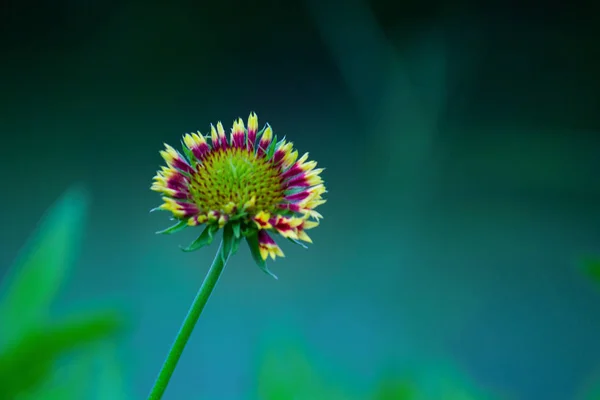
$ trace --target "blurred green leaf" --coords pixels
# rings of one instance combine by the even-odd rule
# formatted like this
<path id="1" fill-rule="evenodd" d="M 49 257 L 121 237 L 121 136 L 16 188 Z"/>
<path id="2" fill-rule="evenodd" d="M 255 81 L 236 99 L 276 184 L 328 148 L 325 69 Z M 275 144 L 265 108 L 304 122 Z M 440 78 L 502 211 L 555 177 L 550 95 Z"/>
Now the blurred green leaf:
<path id="1" fill-rule="evenodd" d="M 75 399 L 88 398 L 84 393 L 92 375 L 86 367 L 86 360 L 90 360 L 89 353 L 78 351 L 94 343 L 110 337 L 123 327 L 123 321 L 115 312 L 94 313 L 52 324 L 49 318 L 51 306 L 79 251 L 88 204 L 88 197 L 81 188 L 71 188 L 48 211 L 35 232 L 26 245 L 2 285 L 0 295 L 0 322 L 2 336 L 0 346 L 0 399 Z M 59 367 L 66 362 L 70 366 L 67 376 L 60 375 L 65 368 Z M 68 357 L 75 358 L 70 363 Z"/>
<path id="2" fill-rule="evenodd" d="M 290 341 L 286 338 L 286 343 L 271 343 L 267 345 L 260 363 L 258 381 L 258 398 L 262 400 L 285 400 L 289 399 L 302 400 L 349 400 L 353 399 L 384 400 L 479 400 L 506 399 L 510 397 L 478 387 L 451 362 L 443 359 L 435 359 L 411 365 L 409 369 L 403 368 L 404 373 L 390 372 L 383 374 L 370 393 L 362 393 L 361 388 L 369 382 L 358 382 L 346 376 L 338 382 L 331 379 L 331 371 L 324 372 L 322 363 L 310 358 L 307 352 L 297 339 Z M 342 371 L 341 364 L 338 371 Z"/>
<path id="3" fill-rule="evenodd" d="M 0 292 L 0 322 L 4 342 L 8 342 L 13 338 L 18 337 L 29 329 L 36 327 L 47 318 L 51 304 L 74 261 L 80 246 L 85 218 L 88 207 L 88 197 L 81 188 L 72 188 L 51 208 L 41 222 L 36 232 L 26 245 L 3 283 Z"/>
<path id="4" fill-rule="evenodd" d="M 600 369 L 597 368 L 593 371 L 587 376 L 579 386 L 575 392 L 573 399 L 580 400 L 600 400 Z"/>
<path id="5" fill-rule="evenodd" d="M 298 343 L 289 343 L 270 346 L 263 355 L 259 368 L 258 387 L 258 397 L 262 400 L 351 400 L 359 398 L 351 394 L 351 391 L 334 383 L 326 381 L 311 361 L 303 347 Z"/>
<path id="6" fill-rule="evenodd" d="M 600 285 L 600 257 L 585 257 L 582 261 L 582 268 L 585 274 L 596 283 Z"/>
<path id="7" fill-rule="evenodd" d="M 98 389 L 94 393 L 94 400 L 125 400 L 130 398 L 127 393 L 116 349 L 112 346 L 106 345 L 101 348 L 96 354 L 98 355 L 98 371 L 96 375 L 95 383 L 94 387 Z"/>
<path id="8" fill-rule="evenodd" d="M 92 368 L 92 360 L 89 353 L 79 353 L 65 360 L 61 360 L 60 365 L 54 366 L 52 380 L 51 378 L 35 389 L 28 391 L 18 398 L 24 400 L 76 400 L 88 398 L 89 384 L 94 372 Z"/>
<path id="9" fill-rule="evenodd" d="M 316 392 L 318 388 L 316 385 L 316 377 L 307 358 L 298 349 L 286 348 L 285 350 L 281 349 L 276 350 L 272 349 L 265 354 L 259 370 L 259 398 L 265 400 L 304 399 L 308 394 Z"/>
<path id="10" fill-rule="evenodd" d="M 585 275 L 598 285 L 600 285 L 600 257 L 596 256 L 585 256 L 581 262 L 581 267 Z M 583 394 L 576 397 L 585 400 L 600 400 L 600 374 L 596 373 L 593 380 L 585 385 L 587 386 L 582 389 Z"/>
<path id="11" fill-rule="evenodd" d="M 413 382 L 407 379 L 402 379 L 394 377 L 386 377 L 381 380 L 373 396 L 373 400 L 414 400 L 418 399 L 416 386 Z"/>
<path id="12" fill-rule="evenodd" d="M 32 330 L 27 333 L 3 351 L 0 355 L 0 398 L 11 399 L 22 393 L 32 390 L 44 383 L 58 360 L 70 351 L 81 348 L 95 342 L 109 337 L 117 332 L 123 325 L 121 319 L 114 313 L 104 313 L 82 318 L 72 319 L 62 323 Z"/>
<path id="13" fill-rule="evenodd" d="M 488 400 L 504 398 L 486 388 L 481 388 L 452 361 L 444 358 L 435 358 L 422 361 L 412 366 L 411 375 L 411 382 L 414 386 L 415 390 L 412 399 L 419 400 Z"/>

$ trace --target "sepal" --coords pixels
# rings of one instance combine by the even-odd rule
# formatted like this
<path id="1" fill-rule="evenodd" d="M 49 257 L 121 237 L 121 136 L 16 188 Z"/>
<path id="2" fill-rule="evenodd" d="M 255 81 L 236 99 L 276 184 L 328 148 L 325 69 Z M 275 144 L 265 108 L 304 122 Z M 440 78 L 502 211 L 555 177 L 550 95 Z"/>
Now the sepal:
<path id="1" fill-rule="evenodd" d="M 232 226 L 232 224 L 225 224 L 223 231 L 223 245 L 221 248 L 220 256 L 224 264 L 228 259 L 231 256 L 232 252 L 233 245 L 235 238 Z"/>
<path id="2" fill-rule="evenodd" d="M 182 148 L 185 155 L 190 165 L 195 169 L 198 163 L 197 159 L 191 150 L 182 142 Z"/>
<path id="3" fill-rule="evenodd" d="M 275 279 L 278 279 L 276 275 L 271 272 L 266 265 L 266 261 L 262 259 L 259 248 L 258 231 L 253 231 L 246 236 L 246 240 L 248 244 L 251 254 L 255 262 L 261 270 Z"/>
<path id="4" fill-rule="evenodd" d="M 184 229 L 188 226 L 188 224 L 187 220 L 180 220 L 178 223 L 170 227 L 160 231 L 157 231 L 156 234 L 172 234 L 180 231 Z"/>
<path id="5" fill-rule="evenodd" d="M 304 248 L 304 249 L 308 249 L 308 246 L 302 242 L 296 239 L 288 238 L 287 239 L 293 243 L 298 245 Z"/>
<path id="6" fill-rule="evenodd" d="M 203 247 L 210 245 L 214 239 L 214 233 L 218 230 L 218 226 L 213 224 L 209 224 L 211 225 L 207 225 L 198 238 L 187 247 L 180 247 L 185 252 L 190 252 L 195 251 Z"/>
<path id="7" fill-rule="evenodd" d="M 274 136 L 271 142 L 267 148 L 265 152 L 266 156 L 267 159 L 271 159 L 273 156 L 274 155 L 277 143 L 277 135 L 274 135 Z"/>

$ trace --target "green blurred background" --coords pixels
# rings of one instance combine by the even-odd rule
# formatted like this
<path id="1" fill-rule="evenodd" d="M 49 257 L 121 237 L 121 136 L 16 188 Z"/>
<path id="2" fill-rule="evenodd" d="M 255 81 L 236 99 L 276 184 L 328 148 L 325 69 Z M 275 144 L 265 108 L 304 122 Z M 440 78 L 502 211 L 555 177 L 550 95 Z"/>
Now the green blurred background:
<path id="1" fill-rule="evenodd" d="M 79 257 L 55 305 L 55 315 L 97 306 L 117 306 L 131 318 L 130 330 L 117 341 L 119 362 L 130 398 L 145 397 L 212 259 L 216 245 L 188 255 L 177 248 L 194 240 L 194 230 L 166 237 L 153 234 L 169 224 L 166 215 L 148 213 L 161 199 L 148 188 L 161 160 L 158 153 L 164 142 L 177 145 L 183 133 L 199 130 L 206 134 L 210 123 L 221 120 L 226 126 L 256 110 L 261 125 L 267 121 L 325 168 L 328 203 L 319 209 L 325 217 L 308 250 L 282 244 L 287 257 L 269 265 L 280 279 L 275 281 L 257 269 L 245 247 L 232 259 L 199 322 L 164 399 L 266 399 L 260 385 L 292 367 L 284 347 L 300 347 L 322 379 L 363 399 L 384 374 L 412 374 L 427 387 L 447 375 L 461 376 L 467 386 L 514 399 L 576 399 L 594 380 L 600 367 L 600 294 L 577 267 L 580 255 L 600 253 L 600 120 L 598 22 L 587 10 L 573 6 L 516 9 L 510 5 L 474 9 L 441 2 L 428 3 L 370 0 L 277 2 L 272 0 L 199 2 L 33 0 L 29 2 L 5 1 L 0 14 L 0 127 L 3 194 L 0 205 L 0 280 L 45 212 L 73 183 L 83 183 L 92 199 Z M 284 359 L 264 372 L 270 352 Z"/>

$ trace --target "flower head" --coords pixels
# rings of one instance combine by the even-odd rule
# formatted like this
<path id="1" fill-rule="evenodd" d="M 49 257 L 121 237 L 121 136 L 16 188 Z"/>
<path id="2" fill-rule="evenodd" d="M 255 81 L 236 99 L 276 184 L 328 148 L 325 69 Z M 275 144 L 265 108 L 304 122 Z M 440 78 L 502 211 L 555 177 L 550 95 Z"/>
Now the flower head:
<path id="1" fill-rule="evenodd" d="M 308 152 L 299 158 L 293 144 L 283 139 L 279 141 L 268 124 L 259 132 L 257 115 L 251 112 L 246 127 L 241 119 L 234 120 L 229 139 L 220 121 L 215 128 L 212 124 L 210 135 L 205 136 L 199 132 L 183 135 L 183 154 L 167 144 L 161 154 L 167 165 L 157 172 L 151 189 L 163 194 L 163 204 L 156 209 L 170 211 L 178 223 L 161 233 L 172 233 L 189 226 L 204 226 L 204 230 L 194 242 L 183 250 L 192 251 L 211 243 L 216 232 L 223 228 L 225 244 L 233 254 L 236 250 L 241 239 L 245 238 L 258 265 L 267 272 L 265 261 L 269 256 L 273 259 L 283 256 L 283 252 L 273 239 L 271 234 L 279 235 L 298 244 L 311 241 L 306 231 L 318 225 L 321 215 L 314 209 L 326 201 L 322 197 L 326 190 L 320 175 L 323 169 L 317 168 L 317 163 L 308 159 Z"/>

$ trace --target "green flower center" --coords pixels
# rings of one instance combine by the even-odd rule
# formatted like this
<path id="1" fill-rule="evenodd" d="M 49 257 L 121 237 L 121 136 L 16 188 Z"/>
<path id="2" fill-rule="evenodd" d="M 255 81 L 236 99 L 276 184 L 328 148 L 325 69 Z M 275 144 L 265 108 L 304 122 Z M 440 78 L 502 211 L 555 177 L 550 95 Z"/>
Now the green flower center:
<path id="1" fill-rule="evenodd" d="M 225 206 L 233 202 L 239 210 L 255 196 L 255 208 L 259 211 L 263 210 L 269 212 L 275 211 L 276 207 L 283 199 L 283 190 L 279 171 L 265 157 L 257 157 L 252 151 L 236 148 L 230 148 L 211 151 L 197 168 L 196 172 L 192 178 L 190 191 L 193 200 L 202 212 L 223 210 Z"/>

